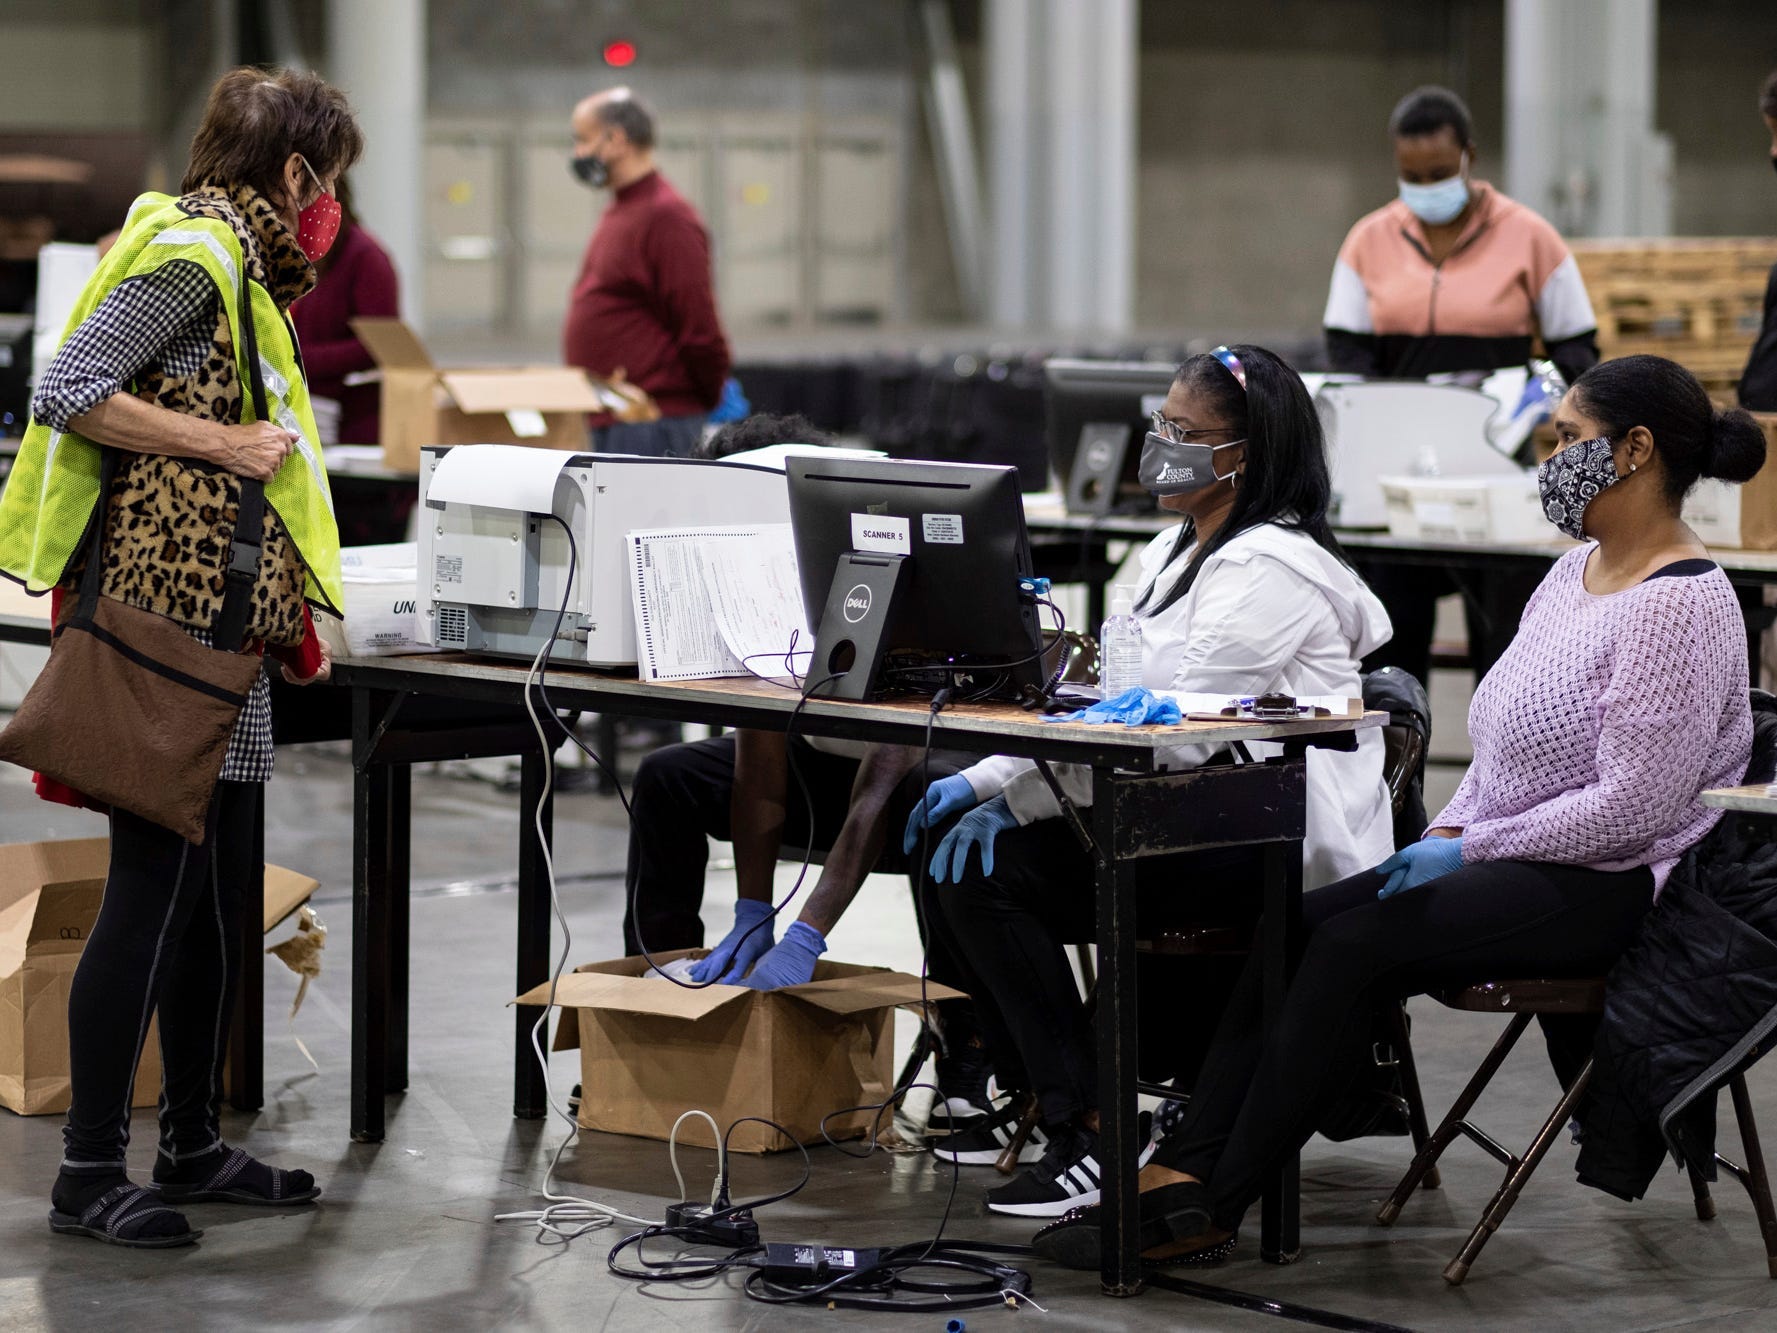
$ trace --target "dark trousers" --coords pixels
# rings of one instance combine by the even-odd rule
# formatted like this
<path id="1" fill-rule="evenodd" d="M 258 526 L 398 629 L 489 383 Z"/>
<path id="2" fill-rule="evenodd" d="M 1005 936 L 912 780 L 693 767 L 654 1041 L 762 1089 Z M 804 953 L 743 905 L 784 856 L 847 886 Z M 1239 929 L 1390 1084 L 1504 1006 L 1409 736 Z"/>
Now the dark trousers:
<path id="1" fill-rule="evenodd" d="M 736 740 L 730 734 L 705 740 L 667 746 L 650 753 L 639 765 L 632 787 L 624 940 L 626 953 L 659 952 L 699 947 L 704 943 L 701 911 L 709 838 L 730 841 L 730 803 L 734 782 Z M 827 850 L 844 824 L 857 761 L 817 751 L 799 738 L 790 742 L 791 773 L 786 797 L 783 847 Z M 808 787 L 806 800 L 797 774 Z"/>
<path id="2" fill-rule="evenodd" d="M 1385 879 L 1371 870 L 1304 896 L 1304 948 L 1280 1019 L 1269 1041 L 1262 1040 L 1262 990 L 1258 958 L 1250 958 L 1224 1013 L 1178 1132 L 1161 1145 L 1154 1162 L 1206 1181 L 1213 1197 L 1216 1225 L 1232 1230 L 1259 1196 L 1269 1172 L 1304 1144 L 1362 1063 L 1378 1005 L 1441 987 L 1523 976 L 1586 976 L 1604 973 L 1633 941 L 1652 900 L 1652 875 L 1645 869 L 1607 873 L 1553 864 L 1507 861 L 1470 864 L 1435 882 L 1382 901 L 1375 894 Z"/>
<path id="3" fill-rule="evenodd" d="M 701 908 L 708 857 L 708 838 L 731 841 L 730 814 L 735 768 L 735 738 L 733 734 L 660 748 L 643 759 L 632 785 L 630 835 L 626 882 L 628 901 L 623 931 L 627 953 L 658 952 L 699 947 L 704 943 Z M 858 761 L 818 751 L 799 738 L 792 738 L 782 846 L 827 852 L 845 824 Z M 972 758 L 950 751 L 933 751 L 922 767 L 917 765 L 900 784 L 888 806 L 884 863 L 898 860 L 905 821 L 928 783 L 959 772 Z"/>
<path id="4" fill-rule="evenodd" d="M 941 960 L 963 978 L 958 984 L 975 999 L 977 1020 L 1001 1085 L 1033 1091 L 1046 1123 L 1062 1124 L 1098 1106 L 1095 1046 L 1090 1021 L 1064 946 L 1096 937 L 1096 897 L 1092 862 L 1065 821 L 1056 817 L 1000 833 L 994 842 L 994 873 L 985 875 L 972 852 L 961 884 L 933 884 L 923 876 L 927 918 L 935 935 L 929 947 L 935 976 Z M 1160 858 L 1136 863 L 1138 910 L 1144 929 L 1184 922 L 1250 924 L 1263 865 L 1256 853 L 1230 849 Z M 1144 1073 L 1154 1077 L 1156 1052 L 1168 1029 L 1214 1021 L 1195 998 L 1201 982 L 1219 974 L 1213 964 L 1196 970 L 1194 979 L 1144 958 L 1137 972 L 1143 993 L 1160 989 L 1152 983 L 1165 976 L 1184 989 L 1170 994 L 1168 1003 L 1137 1004 L 1143 1016 Z"/>
<path id="5" fill-rule="evenodd" d="M 151 1017 L 158 1015 L 164 1080 L 159 1108 L 161 1154 L 175 1161 L 211 1150 L 220 1140 L 219 1121 L 224 1057 L 239 970 L 243 905 L 253 863 L 264 789 L 260 783 L 219 782 L 200 846 L 123 810 L 111 815 L 110 863 L 102 904 L 69 989 L 71 1103 L 64 1135 L 67 1160 L 124 1163 L 134 1079 Z"/>

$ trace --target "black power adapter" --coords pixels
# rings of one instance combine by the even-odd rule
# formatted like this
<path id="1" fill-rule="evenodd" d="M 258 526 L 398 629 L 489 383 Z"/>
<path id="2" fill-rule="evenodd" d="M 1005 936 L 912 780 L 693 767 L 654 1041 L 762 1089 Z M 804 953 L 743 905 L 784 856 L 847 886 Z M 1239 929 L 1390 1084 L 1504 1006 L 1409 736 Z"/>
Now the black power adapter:
<path id="1" fill-rule="evenodd" d="M 879 1248 L 854 1248 L 828 1247 L 815 1243 L 799 1244 L 768 1244 L 761 1266 L 767 1281 L 784 1286 L 814 1286 L 823 1285 L 876 1267 L 884 1251 Z"/>
<path id="2" fill-rule="evenodd" d="M 669 1204 L 664 1215 L 667 1228 L 682 1230 L 687 1240 L 697 1243 L 736 1249 L 756 1246 L 759 1242 L 759 1228 L 750 1210 L 727 1211 L 713 1216 L 710 1206 L 688 1202 Z"/>

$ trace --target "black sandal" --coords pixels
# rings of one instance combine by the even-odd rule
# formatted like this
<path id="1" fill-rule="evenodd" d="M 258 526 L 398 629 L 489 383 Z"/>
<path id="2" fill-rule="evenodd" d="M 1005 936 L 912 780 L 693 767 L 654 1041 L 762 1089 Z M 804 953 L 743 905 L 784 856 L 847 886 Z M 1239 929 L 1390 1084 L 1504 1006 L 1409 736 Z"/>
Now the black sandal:
<path id="1" fill-rule="evenodd" d="M 1191 1239 L 1211 1230 L 1211 1210 L 1207 1188 L 1200 1182 L 1188 1180 L 1140 1193 L 1139 1249 L 1144 1252 L 1179 1241 Z M 1101 1259 L 1102 1205 L 1074 1209 L 1036 1234 L 1031 1245 L 1038 1254 L 1065 1267 L 1089 1271 L 1099 1269 Z M 1172 1266 L 1174 1260 L 1160 1261 Z"/>
<path id="2" fill-rule="evenodd" d="M 177 1210 L 165 1204 L 148 1188 L 125 1183 L 105 1192 L 78 1216 L 52 1208 L 49 1214 L 49 1225 L 55 1233 L 85 1236 L 107 1244 L 144 1249 L 174 1248 L 192 1244 L 202 1236 L 202 1231 L 191 1229 Z M 149 1220 L 165 1215 L 175 1218 L 186 1228 L 181 1231 L 144 1235 L 142 1229 Z"/>
<path id="3" fill-rule="evenodd" d="M 271 1207 L 291 1206 L 309 1202 L 319 1197 L 321 1192 L 310 1174 L 304 1171 L 287 1171 L 267 1166 L 262 1167 L 270 1174 L 270 1194 L 242 1187 L 235 1181 L 249 1164 L 263 1166 L 242 1149 L 233 1148 L 218 1171 L 209 1180 L 199 1184 L 153 1181 L 149 1187 L 164 1200 L 181 1203 L 222 1202 Z"/>

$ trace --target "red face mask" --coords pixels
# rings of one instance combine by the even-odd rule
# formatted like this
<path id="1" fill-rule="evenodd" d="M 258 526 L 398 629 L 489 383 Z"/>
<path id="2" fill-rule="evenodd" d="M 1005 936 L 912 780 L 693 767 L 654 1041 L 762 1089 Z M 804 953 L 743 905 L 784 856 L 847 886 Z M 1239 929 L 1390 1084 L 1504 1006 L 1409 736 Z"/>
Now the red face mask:
<path id="1" fill-rule="evenodd" d="M 297 244 L 311 263 L 317 263 L 329 252 L 339 232 L 343 211 L 337 199 L 327 192 L 305 159 L 303 165 L 322 192 L 310 205 L 300 211 L 298 217 Z"/>

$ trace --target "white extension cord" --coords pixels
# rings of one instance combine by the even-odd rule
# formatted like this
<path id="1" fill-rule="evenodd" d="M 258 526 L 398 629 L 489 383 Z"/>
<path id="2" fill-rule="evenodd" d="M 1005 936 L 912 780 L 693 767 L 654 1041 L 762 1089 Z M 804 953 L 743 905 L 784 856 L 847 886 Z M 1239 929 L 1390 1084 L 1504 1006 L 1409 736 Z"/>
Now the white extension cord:
<path id="1" fill-rule="evenodd" d="M 534 703 L 533 687 L 540 684 L 555 638 L 551 632 L 533 660 L 525 681 L 525 708 L 539 742 L 544 761 L 544 783 L 532 818 L 545 868 L 553 915 L 563 934 L 562 949 L 551 978 L 549 998 L 531 1032 L 531 1044 L 544 1078 L 546 1106 L 567 1121 L 571 1129 L 554 1152 L 540 1191 L 547 1204 L 542 1209 L 496 1214 L 495 1222 L 526 1221 L 534 1223 L 540 1234 L 565 1242 L 620 1220 L 647 1227 L 661 1224 L 659 1220 L 634 1216 L 597 1200 L 554 1191 L 551 1182 L 564 1151 L 579 1138 L 578 1117 L 554 1100 L 548 1056 L 543 1046 L 543 1036 L 572 947 L 572 933 L 558 894 L 552 847 L 543 827 L 543 810 L 551 798 L 554 778 L 553 746 Z M 677 1158 L 676 1134 L 684 1120 L 697 1115 L 708 1121 L 718 1144 L 718 1168 L 710 1195 L 713 1208 L 726 1172 L 726 1155 L 718 1125 L 705 1110 L 689 1110 L 676 1119 L 669 1137 L 669 1154 L 682 1201 L 686 1194 Z"/>

